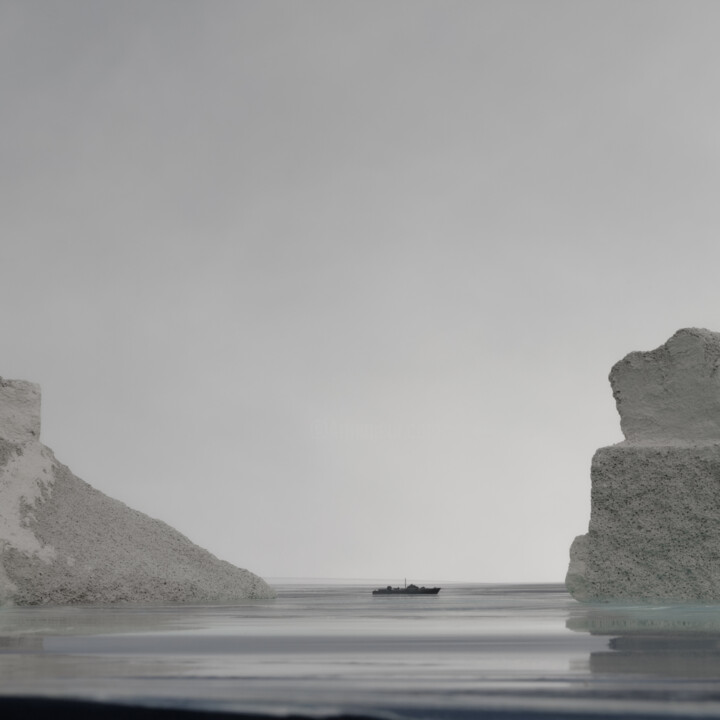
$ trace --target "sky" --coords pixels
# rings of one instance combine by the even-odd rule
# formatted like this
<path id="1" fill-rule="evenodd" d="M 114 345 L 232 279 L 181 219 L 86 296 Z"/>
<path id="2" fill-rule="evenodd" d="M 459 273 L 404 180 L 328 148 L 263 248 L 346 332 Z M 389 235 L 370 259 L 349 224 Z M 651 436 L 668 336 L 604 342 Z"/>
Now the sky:
<path id="1" fill-rule="evenodd" d="M 586 532 L 590 513 L 590 462 L 595 449 L 623 440 L 607 376 L 612 365 L 630 351 L 654 349 L 683 326 L 720 330 L 720 43 L 720 4 L 712 1 L 618 0 L 124 0 L 0 0 L 0 376 L 37 382 L 43 390 L 42 440 L 75 474 L 105 493 L 173 526 L 218 556 L 266 577 L 381 578 L 391 581 L 562 582 L 573 536 Z"/>

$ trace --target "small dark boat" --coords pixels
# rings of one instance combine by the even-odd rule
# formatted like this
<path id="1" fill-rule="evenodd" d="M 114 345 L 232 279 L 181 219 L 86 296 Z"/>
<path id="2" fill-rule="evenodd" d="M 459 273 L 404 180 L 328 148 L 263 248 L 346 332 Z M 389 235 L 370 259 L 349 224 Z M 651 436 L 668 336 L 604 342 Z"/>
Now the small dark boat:
<path id="1" fill-rule="evenodd" d="M 441 588 L 437 587 L 428 588 L 423 586 L 419 587 L 411 583 L 411 584 L 404 587 L 393 587 L 388 585 L 387 587 L 373 590 L 372 595 L 436 595 L 440 592 Z"/>

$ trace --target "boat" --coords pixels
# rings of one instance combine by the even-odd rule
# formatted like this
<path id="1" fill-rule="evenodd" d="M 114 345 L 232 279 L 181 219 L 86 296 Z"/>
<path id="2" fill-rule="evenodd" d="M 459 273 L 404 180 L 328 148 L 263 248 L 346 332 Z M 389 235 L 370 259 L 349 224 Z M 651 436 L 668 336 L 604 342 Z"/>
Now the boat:
<path id="1" fill-rule="evenodd" d="M 389 585 L 384 588 L 380 588 L 372 591 L 372 595 L 437 595 L 441 589 L 440 587 L 435 587 L 429 588 L 424 586 L 420 587 L 412 583 L 408 586 L 407 584 L 403 587 L 393 587 Z"/>

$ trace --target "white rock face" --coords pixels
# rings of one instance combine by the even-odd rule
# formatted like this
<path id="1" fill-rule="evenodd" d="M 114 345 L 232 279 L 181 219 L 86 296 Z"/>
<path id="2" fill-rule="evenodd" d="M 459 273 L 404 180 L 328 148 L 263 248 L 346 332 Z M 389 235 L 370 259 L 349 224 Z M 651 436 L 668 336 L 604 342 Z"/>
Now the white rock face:
<path id="1" fill-rule="evenodd" d="M 720 442 L 720 334 L 701 329 L 684 329 L 679 331 L 662 346 L 650 352 L 632 352 L 611 369 L 610 380 L 621 421 L 621 427 L 628 442 L 637 443 Z"/>
<path id="2" fill-rule="evenodd" d="M 24 443 L 40 437 L 41 400 L 40 385 L 18 380 L 6 380 L 0 377 L 0 437 L 12 443 Z"/>
<path id="3" fill-rule="evenodd" d="M 274 597 L 275 593 L 260 577 L 216 558 L 164 523 L 136 511 L 96 490 L 75 476 L 55 459 L 53 453 L 39 442 L 40 420 L 40 388 L 32 383 L 0 379 L 0 602 L 28 605 L 51 604 L 134 602 L 224 602 L 242 599 Z"/>
<path id="4" fill-rule="evenodd" d="M 611 368 L 610 379 L 626 441 L 596 451 L 591 466 L 592 495 L 589 533 L 574 539 L 566 584 L 574 598 L 585 601 L 633 600 L 720 601 L 720 372 L 720 334 L 701 329 L 681 329 L 656 351 L 631 353 Z"/>

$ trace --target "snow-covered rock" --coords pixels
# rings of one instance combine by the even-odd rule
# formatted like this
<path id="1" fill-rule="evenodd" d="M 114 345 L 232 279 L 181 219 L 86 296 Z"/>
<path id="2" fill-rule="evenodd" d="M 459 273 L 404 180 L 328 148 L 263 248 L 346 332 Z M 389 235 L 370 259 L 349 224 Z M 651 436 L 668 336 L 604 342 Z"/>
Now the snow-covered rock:
<path id="1" fill-rule="evenodd" d="M 632 352 L 611 369 L 610 380 L 626 441 L 597 450 L 591 463 L 591 515 L 588 533 L 575 539 L 570 550 L 570 564 L 566 580 L 568 591 L 580 601 L 628 600 L 667 600 L 705 602 L 720 602 L 720 333 L 695 328 L 679 330 L 664 345 L 650 352 Z"/>
<path id="2" fill-rule="evenodd" d="M 0 379 L 0 601 L 25 605 L 130 602 L 223 602 L 249 598 L 273 597 L 275 593 L 260 577 L 215 557 L 163 522 L 149 517 L 103 494 L 78 478 L 56 460 L 51 450 L 40 443 L 40 387 L 30 382 Z"/>

